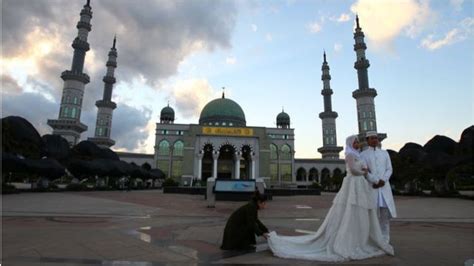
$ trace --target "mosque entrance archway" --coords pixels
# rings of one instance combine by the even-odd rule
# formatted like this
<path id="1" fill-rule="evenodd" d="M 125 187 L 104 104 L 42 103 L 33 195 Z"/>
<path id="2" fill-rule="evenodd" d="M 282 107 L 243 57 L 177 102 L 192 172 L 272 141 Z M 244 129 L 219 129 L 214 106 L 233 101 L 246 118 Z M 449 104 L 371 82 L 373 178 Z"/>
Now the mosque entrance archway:
<path id="1" fill-rule="evenodd" d="M 242 157 L 240 163 L 240 179 L 250 179 L 251 177 L 251 147 L 248 145 L 244 145 L 242 148 L 241 153 L 242 151 Z"/>
<path id="2" fill-rule="evenodd" d="M 212 158 L 213 146 L 210 144 L 206 144 L 203 149 L 204 155 L 203 153 L 202 164 L 202 168 L 201 176 L 203 180 L 207 180 L 207 178 L 212 177 L 213 165 L 213 156 Z"/>
<path id="3" fill-rule="evenodd" d="M 219 151 L 219 155 L 217 167 L 217 176 L 218 178 L 227 179 L 232 179 L 234 175 L 234 170 L 235 172 L 234 166 L 235 148 L 231 145 L 226 144 L 222 146 Z"/>

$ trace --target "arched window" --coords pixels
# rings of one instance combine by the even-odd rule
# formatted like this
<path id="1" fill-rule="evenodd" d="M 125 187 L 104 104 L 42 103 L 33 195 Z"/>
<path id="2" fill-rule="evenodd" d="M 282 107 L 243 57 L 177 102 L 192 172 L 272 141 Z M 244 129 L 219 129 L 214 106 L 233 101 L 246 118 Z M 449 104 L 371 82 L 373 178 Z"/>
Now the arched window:
<path id="1" fill-rule="evenodd" d="M 183 141 L 179 140 L 174 143 L 173 154 L 173 156 L 183 156 L 184 145 Z"/>
<path id="2" fill-rule="evenodd" d="M 281 159 L 284 160 L 291 160 L 292 156 L 291 155 L 291 149 L 289 145 L 286 144 L 282 146 L 281 151 Z"/>
<path id="3" fill-rule="evenodd" d="M 304 168 L 300 167 L 301 168 L 298 168 L 297 172 L 296 181 L 306 181 L 306 170 Z"/>
<path id="4" fill-rule="evenodd" d="M 270 144 L 270 159 L 273 160 L 277 160 L 278 156 L 277 147 L 275 144 Z"/>
<path id="5" fill-rule="evenodd" d="M 317 169 L 313 167 L 313 168 L 310 169 L 308 178 L 310 182 L 311 181 L 317 181 L 318 179 L 318 171 Z"/>
<path id="6" fill-rule="evenodd" d="M 169 147 L 170 145 L 168 141 L 166 140 L 162 140 L 159 144 L 158 151 L 158 155 L 160 155 L 164 156 L 169 155 Z"/>
<path id="7" fill-rule="evenodd" d="M 74 106 L 71 111 L 71 118 L 76 118 L 76 109 Z"/>

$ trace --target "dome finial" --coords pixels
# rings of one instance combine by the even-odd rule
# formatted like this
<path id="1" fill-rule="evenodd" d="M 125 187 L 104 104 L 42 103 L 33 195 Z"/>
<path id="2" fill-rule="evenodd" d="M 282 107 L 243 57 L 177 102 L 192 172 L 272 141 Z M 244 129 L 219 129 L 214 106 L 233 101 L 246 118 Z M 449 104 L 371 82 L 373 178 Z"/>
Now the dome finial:
<path id="1" fill-rule="evenodd" d="M 169 108 L 169 101 L 168 99 L 167 105 Z"/>
<path id="2" fill-rule="evenodd" d="M 284 112 L 284 106 L 282 106 L 282 112 Z"/>
<path id="3" fill-rule="evenodd" d="M 222 87 L 223 92 L 222 93 L 222 98 L 225 98 L 225 87 Z"/>

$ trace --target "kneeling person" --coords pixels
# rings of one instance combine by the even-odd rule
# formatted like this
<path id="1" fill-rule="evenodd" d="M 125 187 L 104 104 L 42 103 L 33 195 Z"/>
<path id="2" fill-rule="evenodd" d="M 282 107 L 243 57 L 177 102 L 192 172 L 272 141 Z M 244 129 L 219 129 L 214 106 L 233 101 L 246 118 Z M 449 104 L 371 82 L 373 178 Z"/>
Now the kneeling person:
<path id="1" fill-rule="evenodd" d="M 261 195 L 257 190 L 251 201 L 233 212 L 226 224 L 224 231 L 223 242 L 220 249 L 227 250 L 236 250 L 255 249 L 256 239 L 256 235 L 267 237 L 268 230 L 258 218 L 258 211 L 265 208 L 267 199 L 266 195 Z"/>

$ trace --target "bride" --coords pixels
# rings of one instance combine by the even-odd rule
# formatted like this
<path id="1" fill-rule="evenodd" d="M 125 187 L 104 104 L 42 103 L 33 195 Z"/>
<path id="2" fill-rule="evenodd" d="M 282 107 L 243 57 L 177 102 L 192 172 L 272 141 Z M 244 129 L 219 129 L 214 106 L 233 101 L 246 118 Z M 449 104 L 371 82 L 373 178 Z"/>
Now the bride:
<path id="1" fill-rule="evenodd" d="M 316 233 L 302 236 L 282 236 L 274 232 L 268 233 L 268 244 L 274 255 L 278 257 L 332 262 L 364 259 L 386 254 L 394 255 L 393 247 L 384 241 L 382 235 L 377 215 L 377 210 L 373 195 L 373 191 L 368 182 L 364 177 L 368 170 L 366 165 L 359 155 L 359 143 L 355 134 L 346 138 L 345 158 L 347 175 L 344 179 L 340 190 L 337 194 L 329 211 L 323 223 Z"/>

